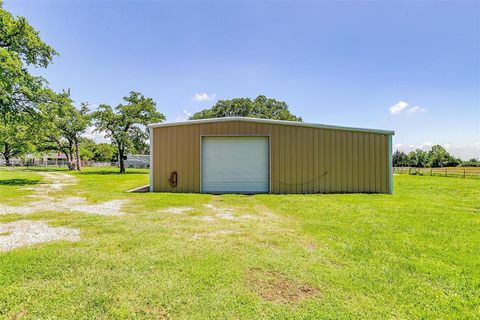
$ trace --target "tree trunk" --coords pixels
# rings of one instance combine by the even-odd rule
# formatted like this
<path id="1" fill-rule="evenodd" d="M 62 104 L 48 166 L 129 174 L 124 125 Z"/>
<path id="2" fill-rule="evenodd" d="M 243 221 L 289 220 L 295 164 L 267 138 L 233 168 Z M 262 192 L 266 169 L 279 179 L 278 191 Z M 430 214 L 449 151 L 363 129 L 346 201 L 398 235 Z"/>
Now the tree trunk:
<path id="1" fill-rule="evenodd" d="M 73 145 L 72 141 L 69 140 L 68 142 L 69 144 L 69 148 L 68 150 L 69 154 L 67 155 L 69 166 L 68 164 L 69 170 L 75 170 L 75 164 L 73 160 L 74 159 L 73 154 Z"/>
<path id="2" fill-rule="evenodd" d="M 124 158 L 124 149 L 123 147 L 119 145 L 118 152 L 119 150 L 119 161 L 120 173 L 124 173 L 126 172 L 125 167 Z"/>
<path id="3" fill-rule="evenodd" d="M 79 150 L 79 145 L 78 140 L 75 140 L 75 150 L 76 162 L 76 166 L 78 171 L 81 171 L 80 161 Z"/>
<path id="4" fill-rule="evenodd" d="M 3 157 L 4 155 L 5 161 L 6 166 L 10 166 L 11 165 L 10 160 L 10 148 L 8 144 L 6 143 L 5 142 L 4 148 L 4 152 L 2 153 Z"/>
<path id="5" fill-rule="evenodd" d="M 73 164 L 71 160 L 67 154 L 67 166 L 69 170 L 73 170 L 74 169 Z"/>

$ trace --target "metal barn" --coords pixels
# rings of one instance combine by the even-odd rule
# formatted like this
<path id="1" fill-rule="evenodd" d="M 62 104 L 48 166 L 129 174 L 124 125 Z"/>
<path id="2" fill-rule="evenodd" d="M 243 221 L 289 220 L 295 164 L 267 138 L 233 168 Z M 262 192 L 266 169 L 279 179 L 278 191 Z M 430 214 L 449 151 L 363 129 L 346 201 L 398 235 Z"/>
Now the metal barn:
<path id="1" fill-rule="evenodd" d="M 272 193 L 276 194 L 299 193 L 392 193 L 392 141 L 393 131 L 344 127 L 308 123 L 250 118 L 231 117 L 156 124 L 150 124 L 150 190 L 156 192 L 213 193 Z"/>

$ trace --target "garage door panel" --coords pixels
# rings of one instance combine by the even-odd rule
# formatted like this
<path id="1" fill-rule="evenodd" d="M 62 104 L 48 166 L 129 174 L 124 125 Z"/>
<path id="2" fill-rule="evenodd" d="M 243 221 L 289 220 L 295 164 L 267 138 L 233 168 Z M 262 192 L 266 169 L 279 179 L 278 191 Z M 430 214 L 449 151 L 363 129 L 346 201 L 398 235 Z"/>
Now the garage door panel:
<path id="1" fill-rule="evenodd" d="M 268 137 L 202 137 L 202 192 L 269 192 L 269 173 Z"/>

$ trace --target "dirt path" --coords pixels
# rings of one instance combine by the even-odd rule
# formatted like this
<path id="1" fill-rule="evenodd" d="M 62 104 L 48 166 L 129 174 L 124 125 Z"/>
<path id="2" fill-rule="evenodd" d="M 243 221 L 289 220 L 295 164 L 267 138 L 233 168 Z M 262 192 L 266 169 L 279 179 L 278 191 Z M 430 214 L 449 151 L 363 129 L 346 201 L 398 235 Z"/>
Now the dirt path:
<path id="1" fill-rule="evenodd" d="M 60 213 L 71 212 L 75 212 L 98 215 L 113 216 L 123 215 L 122 206 L 127 203 L 127 200 L 115 200 L 99 203 L 88 203 L 86 199 L 82 197 L 66 197 L 58 193 L 65 188 L 77 184 L 79 179 L 71 175 L 59 172 L 42 172 L 38 173 L 43 177 L 43 183 L 34 186 L 23 188 L 32 191 L 32 194 L 27 196 L 36 200 L 26 204 L 15 206 L 0 204 L 0 215 L 14 214 L 27 215 L 39 212 L 56 212 Z M 62 227 L 50 227 L 46 221 L 20 220 L 14 222 L 0 223 L 0 251 L 7 251 L 26 246 L 58 240 L 77 241 L 80 239 L 80 230 Z"/>
<path id="2" fill-rule="evenodd" d="M 64 188 L 78 183 L 78 179 L 71 175 L 58 172 L 43 172 L 39 173 L 43 177 L 44 183 L 23 189 L 34 191 L 27 197 L 39 199 L 30 203 L 18 206 L 12 206 L 0 204 L 0 215 L 11 214 L 17 214 L 26 215 L 38 212 L 50 211 L 57 212 L 77 212 L 91 214 L 110 216 L 116 216 L 124 214 L 122 210 L 123 205 L 127 203 L 127 200 L 115 200 L 99 203 L 88 203 L 84 197 L 61 197 L 56 193 Z"/>
<path id="3" fill-rule="evenodd" d="M 26 190 L 32 190 L 33 194 L 28 197 L 39 197 L 43 198 L 50 195 L 50 194 L 63 189 L 68 186 L 78 183 L 78 179 L 71 175 L 59 172 L 38 172 L 43 178 L 44 183 L 43 183 L 30 187 L 23 188 Z"/>

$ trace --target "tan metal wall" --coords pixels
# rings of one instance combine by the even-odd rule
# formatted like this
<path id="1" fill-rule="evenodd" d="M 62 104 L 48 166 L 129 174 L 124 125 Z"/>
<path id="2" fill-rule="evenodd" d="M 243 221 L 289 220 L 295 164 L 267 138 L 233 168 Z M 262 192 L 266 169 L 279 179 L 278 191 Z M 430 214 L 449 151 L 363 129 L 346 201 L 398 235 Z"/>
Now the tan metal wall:
<path id="1" fill-rule="evenodd" d="M 153 191 L 172 192 L 200 192 L 200 143 L 202 135 L 263 135 L 270 136 L 270 160 L 271 168 L 270 185 L 271 193 L 347 193 L 358 192 L 389 193 L 389 136 L 386 134 L 318 128 L 237 121 L 206 123 L 161 127 L 153 128 L 153 146 L 152 150 L 153 162 Z M 169 187 L 168 178 L 173 170 L 178 172 L 178 184 L 176 188 Z"/>

